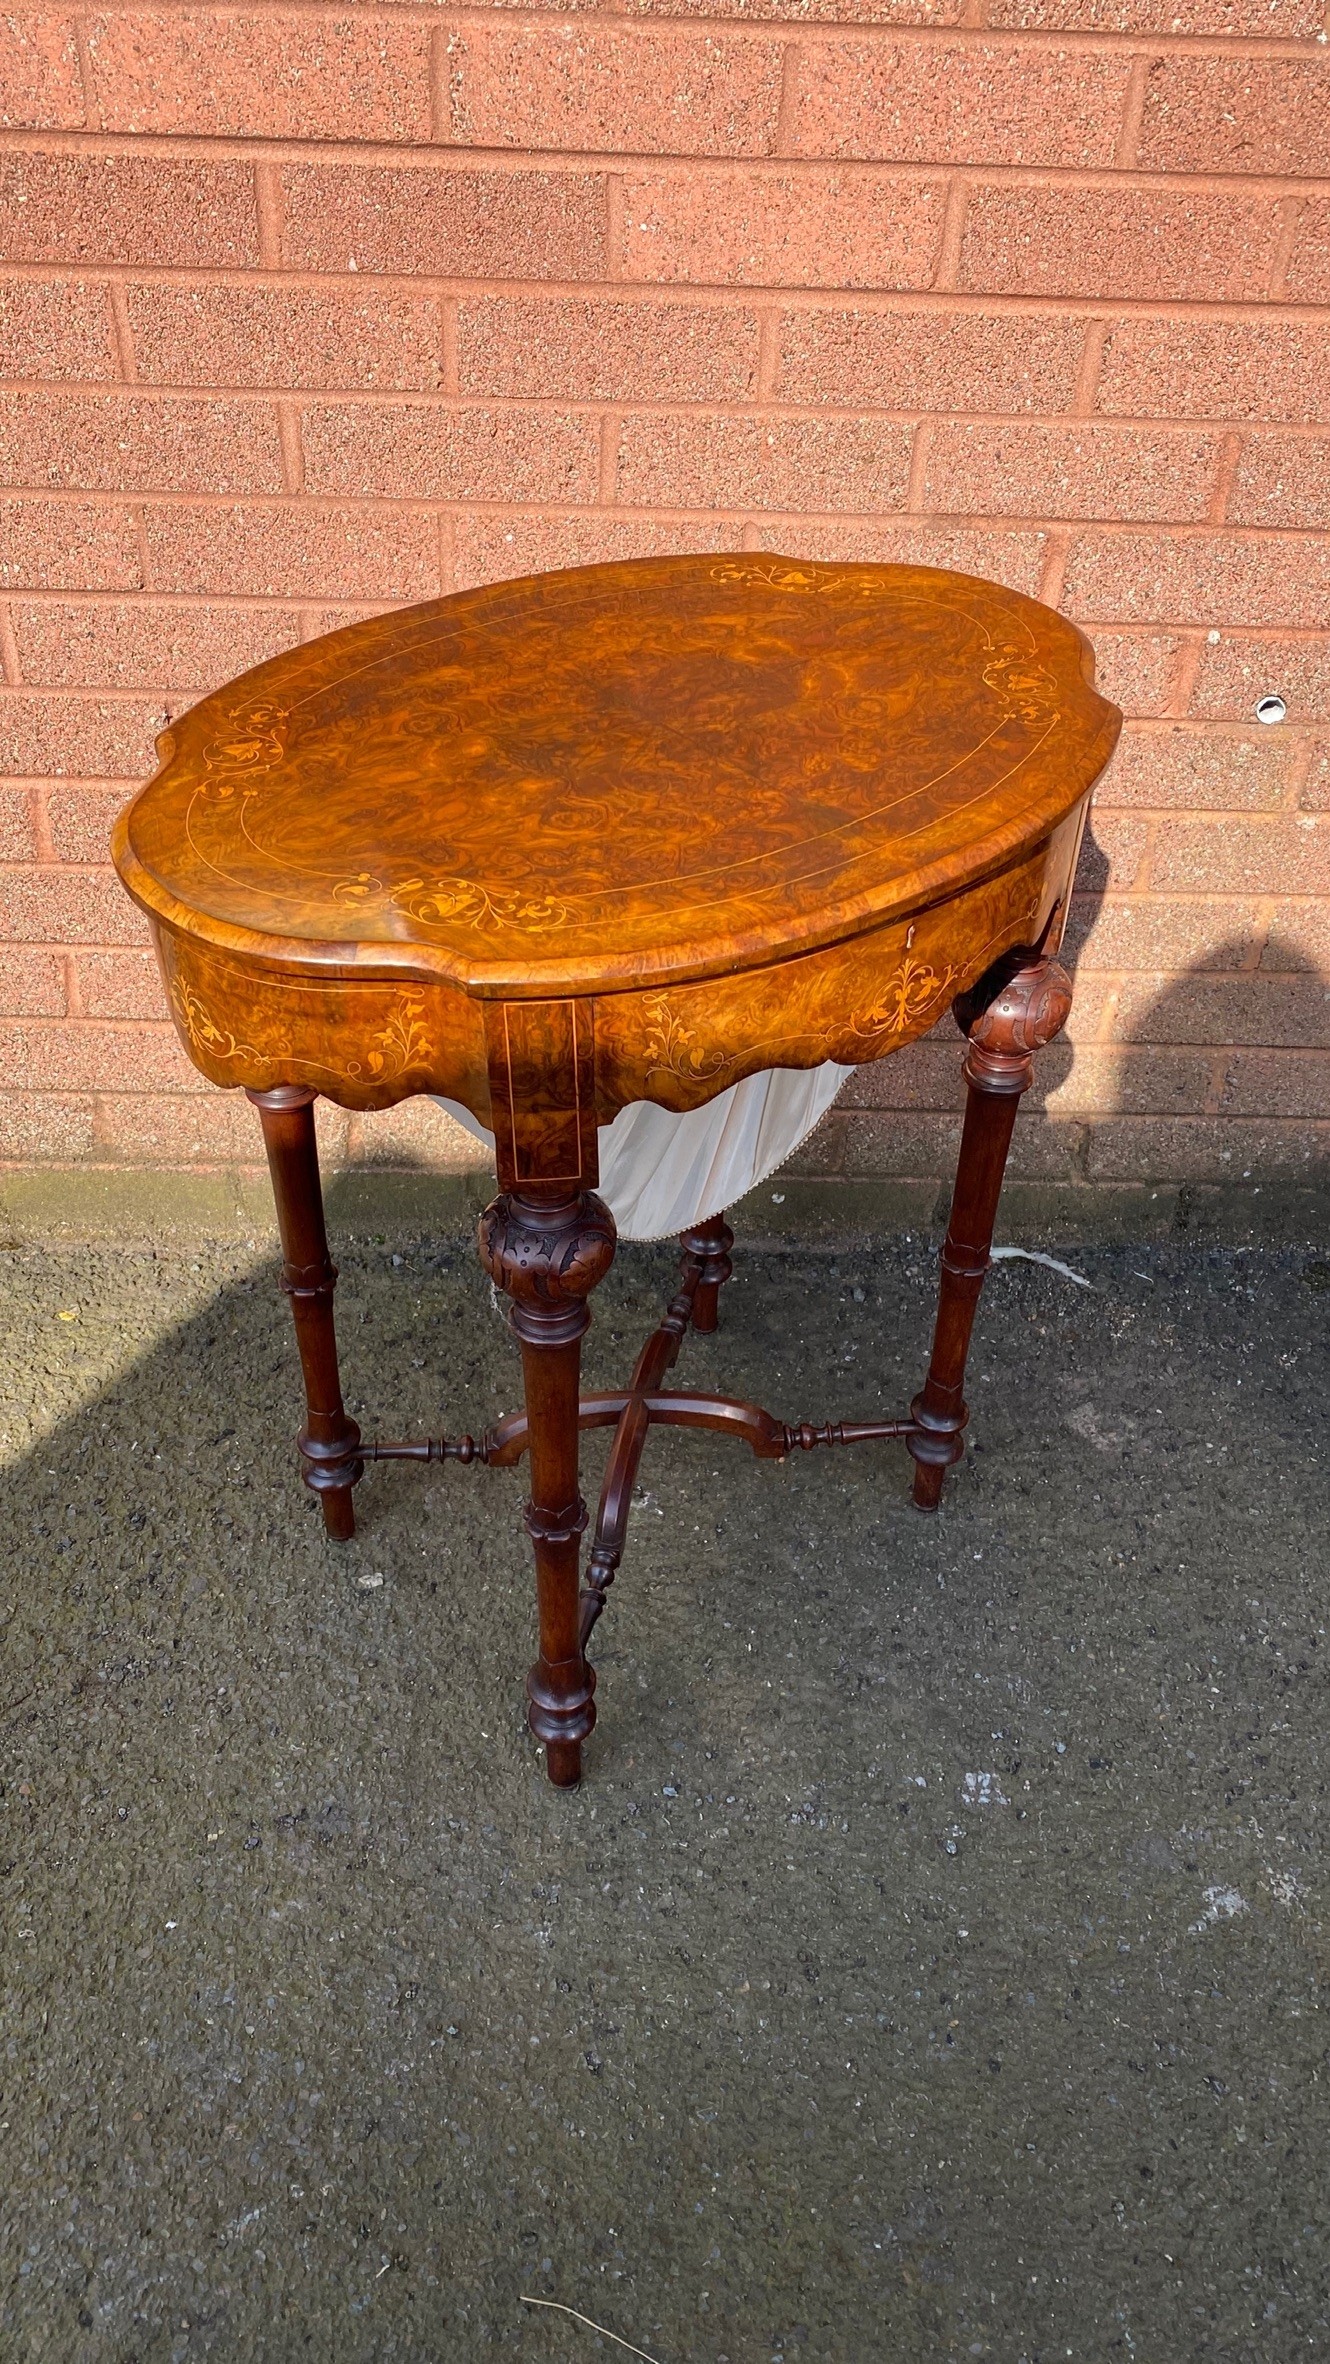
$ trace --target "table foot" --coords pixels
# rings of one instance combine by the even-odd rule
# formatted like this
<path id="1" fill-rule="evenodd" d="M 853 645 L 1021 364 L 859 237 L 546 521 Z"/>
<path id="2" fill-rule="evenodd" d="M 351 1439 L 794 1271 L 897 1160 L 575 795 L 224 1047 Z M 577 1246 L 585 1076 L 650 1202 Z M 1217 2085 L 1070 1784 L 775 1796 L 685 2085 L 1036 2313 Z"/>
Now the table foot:
<path id="1" fill-rule="evenodd" d="M 1009 957 L 969 994 L 959 997 L 953 1010 L 968 1039 L 963 1068 L 967 1084 L 967 1104 L 950 1218 L 942 1251 L 938 1308 L 928 1377 L 910 1409 L 914 1430 L 906 1444 L 915 1464 L 913 1498 L 916 1509 L 930 1513 L 939 1507 L 945 1471 L 962 1457 L 968 1409 L 964 1399 L 965 1370 L 978 1300 L 989 1261 L 996 1213 L 1019 1101 L 1033 1079 L 1033 1053 L 1053 1039 L 1065 1023 L 1071 1007 L 1071 982 L 1065 970 L 1052 958 L 1029 952 Z"/>
<path id="2" fill-rule="evenodd" d="M 248 1092 L 259 1114 L 271 1174 L 283 1254 L 281 1287 L 291 1302 L 306 1394 L 307 1421 L 297 1438 L 304 1482 L 320 1499 L 326 1532 L 333 1541 L 349 1541 L 356 1531 L 352 1489 L 363 1474 L 359 1426 L 345 1411 L 341 1392 L 333 1310 L 337 1271 L 328 1253 L 314 1122 L 315 1091 L 301 1085 Z"/>
<path id="3" fill-rule="evenodd" d="M 546 1744 L 545 1757 L 547 1777 L 553 1786 L 563 1789 L 573 1789 L 580 1785 L 582 1773 L 582 1751 L 580 1742 L 555 1742 Z"/>
<path id="4" fill-rule="evenodd" d="M 714 1334 L 718 1328 L 718 1301 L 720 1288 L 733 1274 L 730 1252 L 734 1244 L 734 1234 L 722 1213 L 681 1234 L 680 1239 L 686 1275 L 690 1261 L 701 1266 L 692 1300 L 691 1326 L 701 1334 Z"/>
<path id="5" fill-rule="evenodd" d="M 536 1562 L 540 1654 L 527 1680 L 529 1727 L 546 1745 L 546 1774 L 558 1786 L 570 1786 L 580 1775 L 580 1744 L 595 1725 L 595 1676 L 581 1645 L 578 1599 L 580 1541 L 588 1516 L 578 1485 L 580 1342 L 591 1320 L 585 1300 L 612 1263 L 616 1232 L 608 1209 L 594 1193 L 553 1185 L 503 1193 L 484 1211 L 479 1224 L 479 1253 L 485 1272 L 510 1301 L 509 1319 L 522 1353 L 532 1494 L 524 1515 Z"/>

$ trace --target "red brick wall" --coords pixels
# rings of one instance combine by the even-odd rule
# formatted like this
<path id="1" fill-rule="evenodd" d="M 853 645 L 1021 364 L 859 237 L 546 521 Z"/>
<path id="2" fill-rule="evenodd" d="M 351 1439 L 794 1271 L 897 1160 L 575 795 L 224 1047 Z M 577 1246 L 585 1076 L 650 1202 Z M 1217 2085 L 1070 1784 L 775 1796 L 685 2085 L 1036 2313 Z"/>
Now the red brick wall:
<path id="1" fill-rule="evenodd" d="M 1131 1182 L 1306 1171 L 1325 1150 L 1330 1107 L 1330 733 L 1330 344 L 1330 69 L 1318 0 L 838 0 L 646 0 L 624 9 L 350 4 L 6 16 L 0 26 L 0 667 L 0 1019 L 4 1083 L 0 1160 L 182 1163 L 253 1156 L 249 1111 L 199 1086 L 166 1027 L 141 928 L 105 867 L 106 828 L 167 715 L 248 663 L 373 608 L 530 568 L 649 550 L 735 547 L 937 561 L 989 573 L 1064 606 L 1096 639 L 1106 685 L 1134 718 L 1099 804 L 1074 927 L 1080 984 L 1072 1047 L 1048 1062 L 1048 1122 L 1025 1128 L 1027 1171 Z M 957 1087 L 954 1049 L 934 1045 L 865 1073 L 811 1157 L 820 1170 L 931 1175 L 943 1169 Z M 329 1127 L 333 1148 L 410 1155 L 428 1136 L 416 1115 Z M 1253 722 L 1263 690 L 1288 700 L 1282 729 Z"/>

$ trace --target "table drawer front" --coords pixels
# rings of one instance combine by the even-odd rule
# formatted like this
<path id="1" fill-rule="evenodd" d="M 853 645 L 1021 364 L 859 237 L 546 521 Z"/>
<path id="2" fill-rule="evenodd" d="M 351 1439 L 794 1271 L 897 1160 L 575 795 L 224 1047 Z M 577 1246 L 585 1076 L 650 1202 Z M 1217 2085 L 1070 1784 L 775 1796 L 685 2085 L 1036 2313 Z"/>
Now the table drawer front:
<path id="1" fill-rule="evenodd" d="M 342 1105 L 359 1110 L 383 1109 L 411 1095 L 436 1091 L 462 1101 L 487 1120 L 489 1108 L 483 1006 L 444 982 L 320 976 L 261 967 L 257 962 L 210 951 L 158 924 L 153 931 L 172 1014 L 191 1061 L 216 1084 L 266 1090 L 282 1083 L 304 1083 Z"/>
<path id="2" fill-rule="evenodd" d="M 880 1059 L 933 1028 L 955 997 L 1008 948 L 1038 939 L 1052 912 L 1065 903 L 1080 833 L 1079 812 L 1036 857 L 915 918 L 776 965 L 727 978 L 597 999 L 595 1017 L 597 1104 L 602 1123 L 627 1104 L 644 1098 L 677 1110 L 698 1106 L 752 1073 L 771 1067 L 809 1068 L 830 1060 L 849 1065 Z"/>

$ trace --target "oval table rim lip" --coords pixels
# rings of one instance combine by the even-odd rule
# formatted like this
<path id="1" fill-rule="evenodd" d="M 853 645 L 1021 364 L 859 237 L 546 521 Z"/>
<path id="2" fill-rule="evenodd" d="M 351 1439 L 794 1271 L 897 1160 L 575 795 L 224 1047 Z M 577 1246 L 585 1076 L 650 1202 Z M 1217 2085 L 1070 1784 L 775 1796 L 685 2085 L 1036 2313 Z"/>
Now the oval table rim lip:
<path id="1" fill-rule="evenodd" d="M 110 851 L 122 886 L 149 918 L 202 948 L 279 970 L 318 977 L 450 985 L 476 998 L 513 1000 L 628 992 L 764 968 L 906 920 L 970 886 L 981 884 L 1045 842 L 1087 797 L 1115 748 L 1122 725 L 1121 711 L 1094 687 L 1094 646 L 1072 620 L 1047 607 L 1043 612 L 1079 644 L 1087 698 L 1099 711 L 1099 727 L 1079 743 L 1075 766 L 1006 824 L 907 872 L 783 924 L 736 930 L 704 951 L 695 944 L 537 958 L 517 945 L 488 957 L 411 938 L 290 936 L 219 918 L 181 899 L 141 860 L 130 838 L 134 813 L 174 761 L 174 732 L 169 724 L 156 741 L 162 761 L 126 802 L 113 824 Z M 908 569 L 944 574 L 1039 608 L 1030 596 L 955 569 Z M 264 672 L 279 658 L 235 676 L 185 711 L 189 714 Z M 416 608 L 438 608 L 467 593 L 454 593 Z M 573 576 L 603 570 L 589 567 L 548 571 Z M 512 588 L 508 581 L 479 589 Z"/>

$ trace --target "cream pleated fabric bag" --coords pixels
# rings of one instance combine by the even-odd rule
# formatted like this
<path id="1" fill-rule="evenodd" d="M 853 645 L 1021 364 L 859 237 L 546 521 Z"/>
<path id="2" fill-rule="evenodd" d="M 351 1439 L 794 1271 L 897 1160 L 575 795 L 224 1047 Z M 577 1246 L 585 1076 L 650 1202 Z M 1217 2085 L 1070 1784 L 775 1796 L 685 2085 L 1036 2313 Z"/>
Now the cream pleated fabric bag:
<path id="1" fill-rule="evenodd" d="M 696 1110 L 677 1113 L 645 1101 L 631 1104 L 599 1131 L 600 1194 L 608 1205 L 621 1238 L 646 1241 L 675 1234 L 724 1211 L 777 1170 L 812 1132 L 854 1069 L 829 1061 L 811 1070 L 772 1069 L 748 1077 Z M 437 1103 L 493 1153 L 494 1137 L 467 1108 L 436 1094 Z"/>

